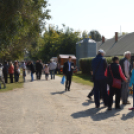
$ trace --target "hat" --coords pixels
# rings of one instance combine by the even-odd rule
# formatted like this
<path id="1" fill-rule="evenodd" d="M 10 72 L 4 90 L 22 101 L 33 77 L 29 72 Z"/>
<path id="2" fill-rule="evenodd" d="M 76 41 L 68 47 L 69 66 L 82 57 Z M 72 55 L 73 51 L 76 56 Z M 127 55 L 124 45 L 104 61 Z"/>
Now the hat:
<path id="1" fill-rule="evenodd" d="M 105 51 L 101 49 L 97 51 L 100 53 L 106 54 L 105 53 Z"/>

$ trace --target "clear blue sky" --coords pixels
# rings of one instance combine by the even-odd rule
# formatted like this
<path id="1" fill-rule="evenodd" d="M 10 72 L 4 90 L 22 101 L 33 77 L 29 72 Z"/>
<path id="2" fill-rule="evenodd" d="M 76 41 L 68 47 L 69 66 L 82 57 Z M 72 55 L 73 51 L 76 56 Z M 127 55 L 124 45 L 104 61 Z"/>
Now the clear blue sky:
<path id="1" fill-rule="evenodd" d="M 122 32 L 134 32 L 134 0 L 51 0 L 47 1 L 52 5 L 48 8 L 52 11 L 51 12 L 52 19 L 46 23 L 51 24 L 58 25 L 60 28 L 62 24 L 64 24 L 72 28 L 77 31 L 77 30 L 81 31 L 81 32 L 85 30 L 88 31 L 95 29 L 97 30 L 103 35 L 107 38 L 109 38 L 113 37 L 115 32 L 120 32 L 120 24 L 122 28 Z"/>

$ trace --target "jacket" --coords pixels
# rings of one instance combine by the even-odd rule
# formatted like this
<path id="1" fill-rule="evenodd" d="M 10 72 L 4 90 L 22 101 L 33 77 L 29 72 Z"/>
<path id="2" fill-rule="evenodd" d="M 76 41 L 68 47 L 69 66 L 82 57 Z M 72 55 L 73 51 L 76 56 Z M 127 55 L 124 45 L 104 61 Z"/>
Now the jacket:
<path id="1" fill-rule="evenodd" d="M 35 69 L 33 64 L 31 63 L 29 67 L 30 67 L 30 70 L 33 74 L 35 71 Z"/>
<path id="2" fill-rule="evenodd" d="M 109 65 L 106 71 L 105 76 L 107 76 L 107 80 L 108 84 L 112 85 L 113 81 L 113 77 L 117 79 L 124 80 L 125 82 L 126 78 L 123 73 L 120 65 L 115 63 L 113 63 Z M 113 75 L 113 76 L 112 77 L 112 75 Z"/>
<path id="3" fill-rule="evenodd" d="M 3 77 L 3 70 L 2 72 L 3 68 L 1 66 L 0 69 L 0 77 Z"/>
<path id="4" fill-rule="evenodd" d="M 51 70 L 55 70 L 57 68 L 57 64 L 55 62 L 51 62 L 49 65 L 49 69 Z"/>
<path id="5" fill-rule="evenodd" d="M 4 64 L 3 70 L 3 74 L 7 74 L 8 72 L 8 65 L 6 64 Z"/>
<path id="6" fill-rule="evenodd" d="M 95 80 L 99 80 L 104 79 L 106 78 L 105 73 L 107 67 L 107 63 L 105 57 L 104 59 L 101 55 L 97 55 L 92 61 L 92 69 L 94 77 Z"/>
<path id="7" fill-rule="evenodd" d="M 36 65 L 36 71 L 41 71 L 43 68 L 42 64 L 39 62 L 37 62 Z"/>
<path id="8" fill-rule="evenodd" d="M 8 74 L 14 74 L 14 66 L 12 64 L 9 68 L 8 72 L 10 73 Z"/>
<path id="9" fill-rule="evenodd" d="M 44 72 L 45 70 L 45 74 L 49 74 L 49 67 L 45 67 Z"/>
<path id="10" fill-rule="evenodd" d="M 123 72 L 126 77 L 124 64 L 125 60 L 126 60 L 128 59 L 124 58 L 120 60 L 120 64 Z M 132 67 L 130 63 L 129 72 L 130 77 L 131 75 L 131 73 Z"/>
<path id="11" fill-rule="evenodd" d="M 129 87 L 133 86 L 131 85 L 134 84 L 134 68 L 132 71 L 131 79 L 130 80 Z"/>
<path id="12" fill-rule="evenodd" d="M 63 74 L 67 75 L 69 68 L 68 62 L 66 62 L 65 64 L 64 62 L 63 70 Z M 71 68 L 71 76 L 73 74 L 73 70 L 75 70 Z M 72 62 L 71 61 L 71 66 L 75 67 L 74 66 L 74 63 Z"/>

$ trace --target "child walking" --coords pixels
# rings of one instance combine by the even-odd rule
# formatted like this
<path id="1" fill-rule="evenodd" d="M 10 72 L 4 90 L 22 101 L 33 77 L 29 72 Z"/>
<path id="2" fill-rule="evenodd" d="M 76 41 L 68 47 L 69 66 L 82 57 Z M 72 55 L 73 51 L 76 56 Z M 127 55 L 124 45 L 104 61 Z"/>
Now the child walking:
<path id="1" fill-rule="evenodd" d="M 47 64 L 45 66 L 44 72 L 45 70 L 45 76 L 46 80 L 48 80 L 49 72 L 49 68 Z"/>

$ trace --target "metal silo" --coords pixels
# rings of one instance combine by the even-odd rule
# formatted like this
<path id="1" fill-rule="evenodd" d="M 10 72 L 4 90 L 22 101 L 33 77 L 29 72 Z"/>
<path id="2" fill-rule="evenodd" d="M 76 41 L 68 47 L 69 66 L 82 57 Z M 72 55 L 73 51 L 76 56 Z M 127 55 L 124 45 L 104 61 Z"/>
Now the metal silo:
<path id="1" fill-rule="evenodd" d="M 93 40 L 89 38 L 85 38 L 80 41 L 76 43 L 76 51 L 77 65 L 79 68 L 79 62 L 80 58 L 95 57 L 96 56 L 97 48 L 96 41 Z"/>

